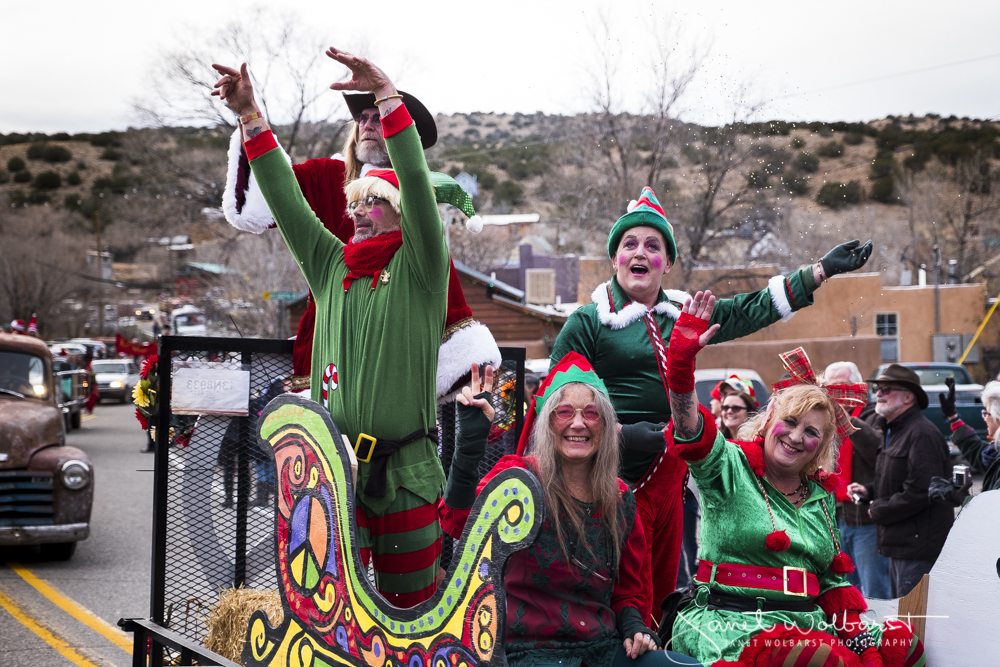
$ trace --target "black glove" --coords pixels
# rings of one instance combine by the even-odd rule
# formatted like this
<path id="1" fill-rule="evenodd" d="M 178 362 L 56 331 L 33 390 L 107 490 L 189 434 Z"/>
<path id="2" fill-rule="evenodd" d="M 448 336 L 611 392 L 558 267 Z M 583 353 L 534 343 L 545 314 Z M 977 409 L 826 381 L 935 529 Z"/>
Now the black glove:
<path id="1" fill-rule="evenodd" d="M 622 444 L 626 449 L 649 452 L 658 452 L 663 450 L 666 445 L 664 433 L 665 423 L 638 422 L 634 424 L 622 424 L 620 433 Z"/>
<path id="2" fill-rule="evenodd" d="M 642 621 L 642 615 L 635 607 L 625 606 L 621 610 L 616 617 L 616 625 L 622 640 L 629 639 L 633 639 L 636 633 L 644 633 L 654 640 L 658 647 L 662 645 L 659 636 L 647 627 Z"/>
<path id="3" fill-rule="evenodd" d="M 947 395 L 943 393 L 939 393 L 939 398 L 940 408 L 945 418 L 949 419 L 956 414 L 955 399 L 955 382 L 953 378 L 949 377 L 944 381 L 948 387 L 948 391 Z"/>
<path id="4" fill-rule="evenodd" d="M 466 509 L 472 507 L 476 496 L 476 489 L 480 479 L 478 474 L 479 464 L 485 454 L 491 423 L 480 408 L 473 406 L 468 406 L 456 401 L 458 421 L 458 432 L 451 466 L 444 495 L 446 505 L 458 509 Z M 488 392 L 483 392 L 473 397 L 478 399 L 491 397 Z"/>
<path id="5" fill-rule="evenodd" d="M 862 247 L 860 240 L 856 239 L 837 246 L 828 252 L 820 261 L 824 274 L 828 278 L 838 274 L 854 271 L 864 266 L 872 252 L 873 244 L 869 239 Z"/>
<path id="6" fill-rule="evenodd" d="M 931 480 L 928 493 L 931 500 L 936 503 L 948 503 L 956 507 L 960 505 L 969 494 L 972 486 L 972 481 L 971 477 L 961 486 L 943 477 L 935 476 Z"/>

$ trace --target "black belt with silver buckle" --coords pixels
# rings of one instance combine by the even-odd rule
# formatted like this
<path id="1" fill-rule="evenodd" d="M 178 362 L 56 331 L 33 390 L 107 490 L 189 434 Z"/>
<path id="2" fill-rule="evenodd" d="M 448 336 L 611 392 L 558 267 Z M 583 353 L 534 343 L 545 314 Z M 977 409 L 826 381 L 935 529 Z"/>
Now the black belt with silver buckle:
<path id="1" fill-rule="evenodd" d="M 707 608 L 712 609 L 740 612 L 754 612 L 758 611 L 765 612 L 783 611 L 798 612 L 811 612 L 817 610 L 817 604 L 813 601 L 773 601 L 758 597 L 742 596 L 723 592 L 710 588 L 707 598 Z"/>
<path id="2" fill-rule="evenodd" d="M 399 440 L 391 440 L 373 437 L 366 434 L 359 434 L 354 449 L 359 461 L 370 463 L 369 477 L 364 490 L 365 495 L 375 498 L 384 498 L 386 493 L 387 471 L 387 461 L 389 457 L 404 446 L 426 437 L 437 439 L 439 430 L 435 427 L 430 429 L 419 429 Z"/>

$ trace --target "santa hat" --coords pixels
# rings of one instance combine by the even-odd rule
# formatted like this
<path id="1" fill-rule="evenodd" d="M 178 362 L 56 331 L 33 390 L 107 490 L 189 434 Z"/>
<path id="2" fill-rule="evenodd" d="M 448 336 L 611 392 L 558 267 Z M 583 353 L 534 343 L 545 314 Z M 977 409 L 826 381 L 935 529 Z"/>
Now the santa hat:
<path id="1" fill-rule="evenodd" d="M 645 186 L 638 200 L 631 201 L 627 208 L 627 213 L 618 219 L 612 228 L 608 238 L 608 249 L 609 257 L 613 257 L 617 250 L 622 237 L 627 230 L 640 226 L 652 227 L 662 234 L 667 245 L 671 263 L 675 262 L 677 257 L 677 249 L 672 226 L 667 219 L 660 204 L 651 188 Z"/>
<path id="2" fill-rule="evenodd" d="M 16 319 L 11 322 L 11 326 L 12 332 L 21 333 L 25 333 L 25 325 L 23 321 L 24 320 Z"/>
<path id="3" fill-rule="evenodd" d="M 529 442 L 538 416 L 546 401 L 550 397 L 560 388 L 570 383 L 579 382 L 590 386 L 601 393 L 610 398 L 607 388 L 587 359 L 578 353 L 574 352 L 569 352 L 552 368 L 546 378 L 539 386 L 531 402 L 526 415 L 517 449 L 517 455 L 523 455 Z"/>
<path id="4" fill-rule="evenodd" d="M 32 333 L 36 334 L 38 333 L 37 322 L 37 314 L 33 313 L 31 317 L 26 331 L 30 334 Z"/>
<path id="5" fill-rule="evenodd" d="M 348 202 L 356 201 L 370 195 L 375 195 L 389 202 L 396 212 L 400 212 L 399 180 L 393 169 L 369 169 L 364 176 L 349 183 L 344 187 Z M 483 227 L 482 218 L 476 214 L 471 198 L 458 182 L 446 174 L 435 172 L 428 172 L 437 202 L 451 205 L 461 210 L 467 218 L 466 226 L 471 232 L 478 233 Z"/>

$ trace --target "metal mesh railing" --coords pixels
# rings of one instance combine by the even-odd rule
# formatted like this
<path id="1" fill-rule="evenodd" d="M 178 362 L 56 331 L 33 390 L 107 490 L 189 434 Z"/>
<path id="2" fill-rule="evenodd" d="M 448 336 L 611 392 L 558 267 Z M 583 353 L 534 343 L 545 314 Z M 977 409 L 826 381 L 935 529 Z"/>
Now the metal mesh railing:
<path id="1" fill-rule="evenodd" d="M 161 361 L 161 411 L 158 423 L 170 425 L 157 433 L 157 521 L 162 532 L 154 554 L 152 610 L 154 620 L 193 640 L 201 641 L 208 630 L 204 621 L 222 589 L 241 586 L 276 590 L 273 502 L 275 476 L 273 460 L 256 442 L 256 416 L 268 401 L 284 391 L 293 370 L 290 341 L 166 337 L 160 353 L 170 361 L 166 369 Z M 169 401 L 170 378 L 181 365 L 214 366 L 250 370 L 250 407 L 248 417 L 173 414 Z"/>
<path id="2" fill-rule="evenodd" d="M 274 498 L 276 483 L 272 456 L 257 446 L 255 417 L 269 401 L 287 389 L 284 380 L 292 374 L 292 342 L 279 340 L 172 337 L 160 339 L 160 409 L 158 424 L 169 425 L 157 431 L 154 513 L 154 561 L 151 596 L 151 619 L 192 640 L 201 642 L 208 631 L 204 621 L 222 589 L 238 586 L 261 589 L 278 589 L 275 571 Z M 250 408 L 248 417 L 173 414 L 170 405 L 170 388 L 172 375 L 181 365 L 250 369 Z M 495 377 L 494 404 L 498 413 L 480 470 L 481 477 L 504 455 L 515 452 L 523 416 L 524 349 L 500 348 L 504 360 Z M 454 448 L 455 422 L 454 402 L 439 409 L 442 463 L 447 473 Z M 450 561 L 450 541 L 446 540 L 443 567 Z"/>

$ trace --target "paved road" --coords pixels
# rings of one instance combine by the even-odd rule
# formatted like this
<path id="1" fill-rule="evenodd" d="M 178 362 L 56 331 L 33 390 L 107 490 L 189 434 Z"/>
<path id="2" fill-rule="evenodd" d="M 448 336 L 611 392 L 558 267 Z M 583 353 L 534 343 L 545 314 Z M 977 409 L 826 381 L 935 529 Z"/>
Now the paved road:
<path id="1" fill-rule="evenodd" d="M 120 617 L 148 616 L 152 507 L 152 455 L 140 453 L 145 437 L 133 416 L 134 406 L 101 403 L 81 428 L 68 434 L 67 443 L 85 450 L 93 462 L 96 476 L 95 499 L 89 540 L 80 543 L 71 561 L 58 563 L 42 561 L 34 549 L 0 549 L 0 604 L 0 626 L 0 663 L 3 667 L 130 666 L 131 635 L 120 633 L 114 625 Z M 5 609 L 13 605 L 14 614 Z"/>

